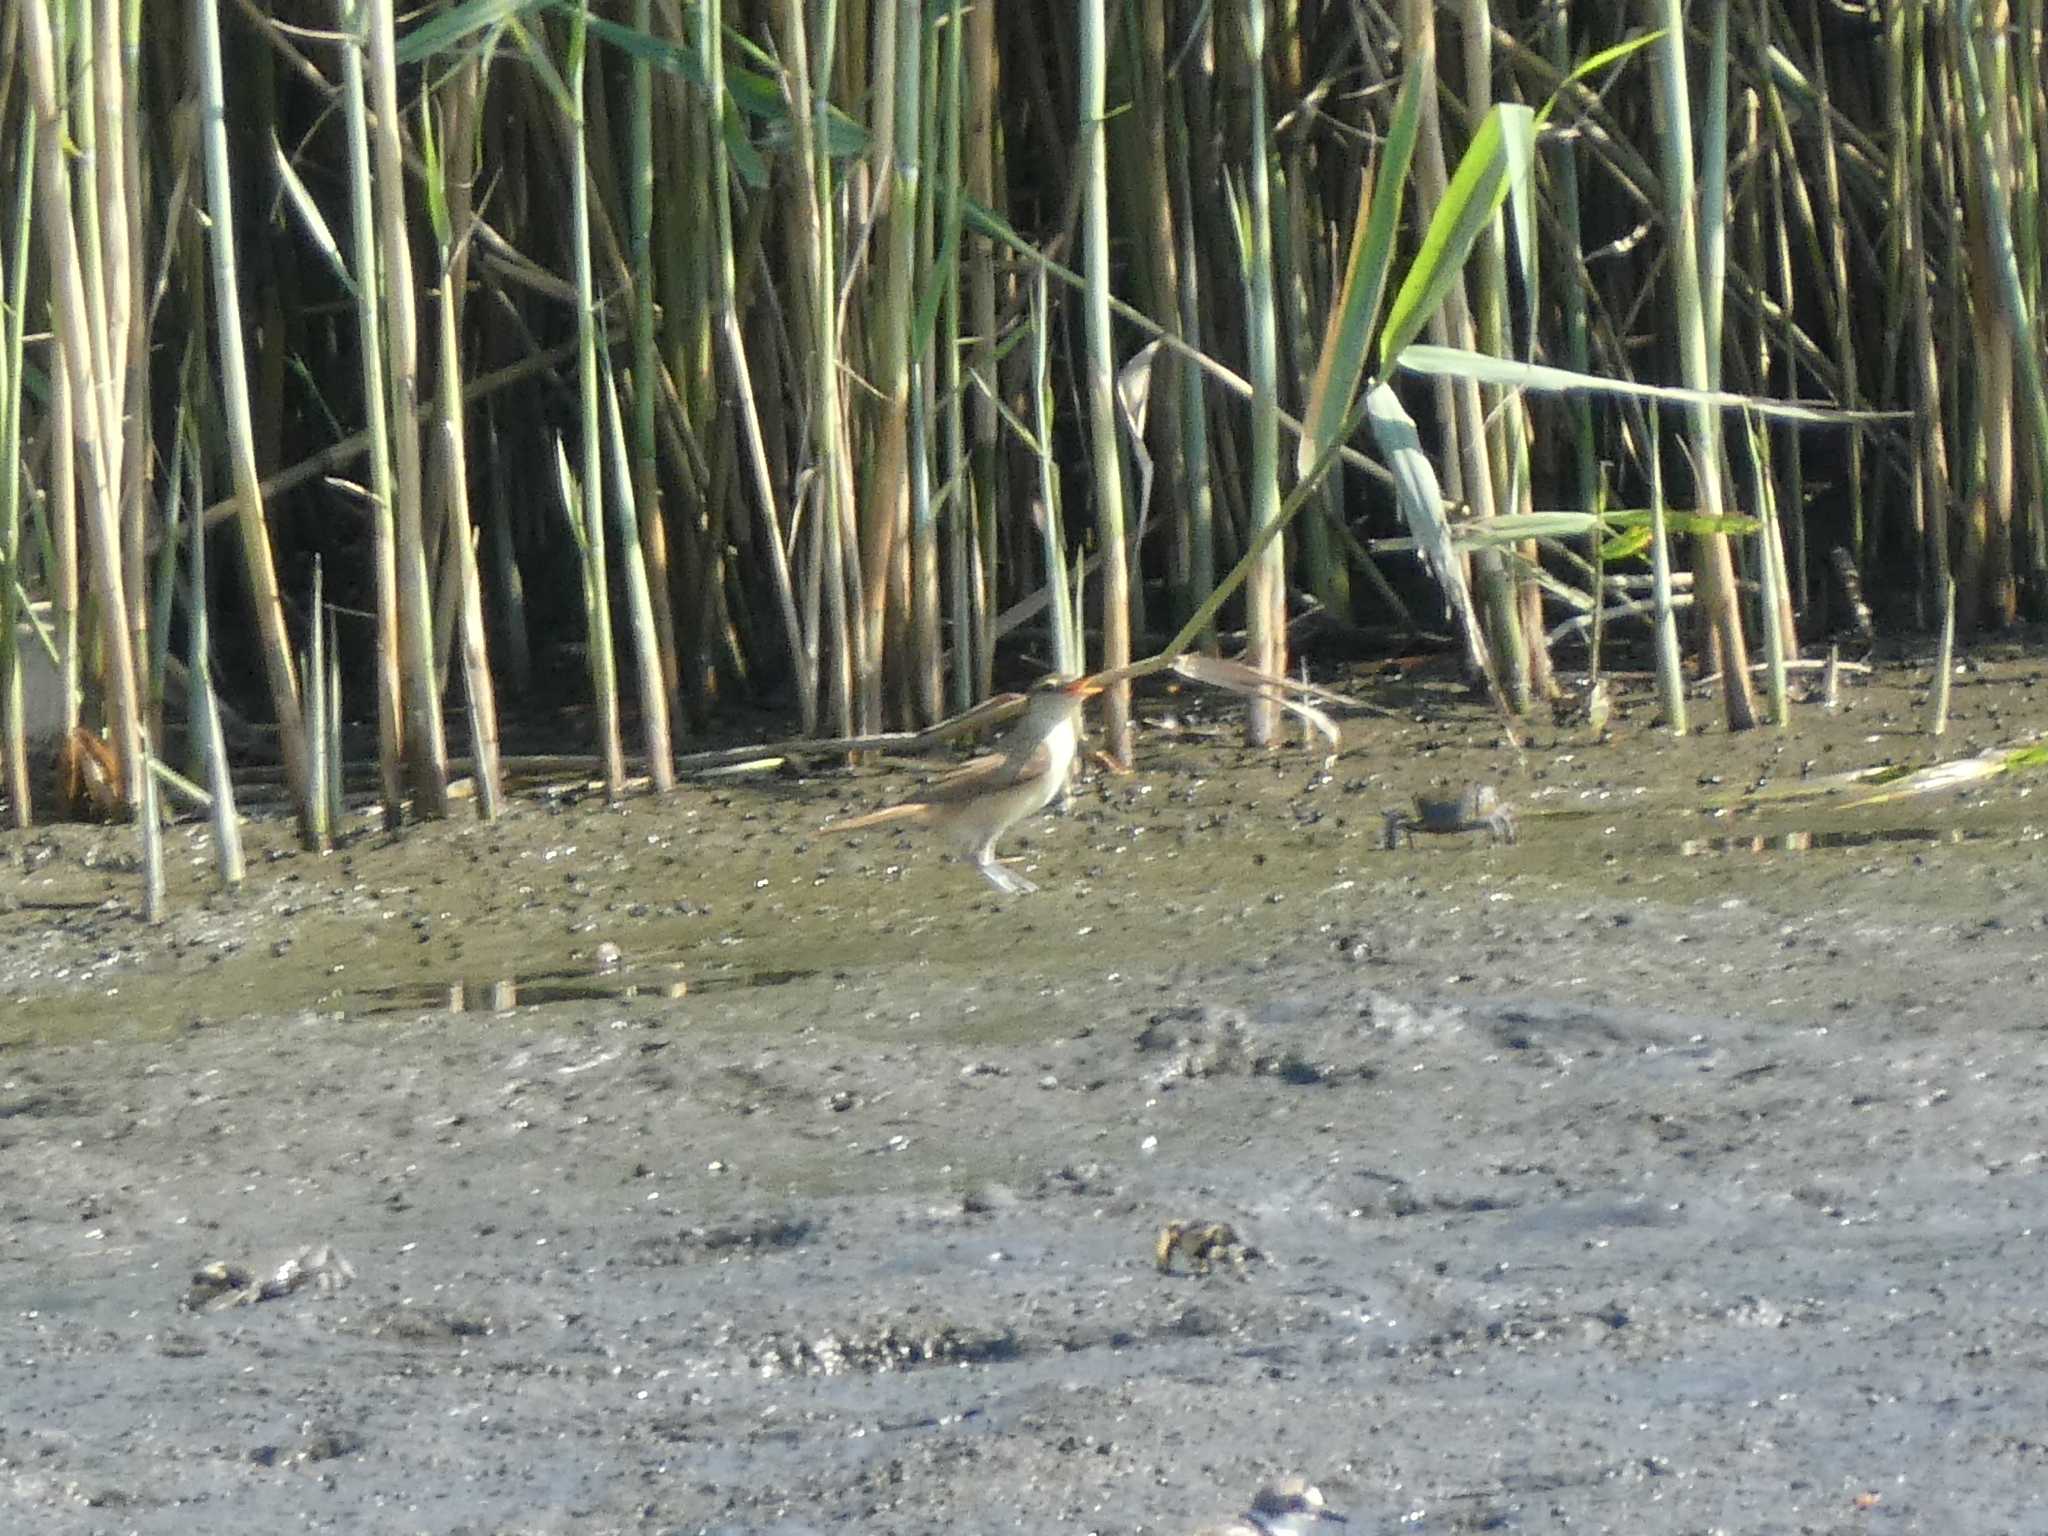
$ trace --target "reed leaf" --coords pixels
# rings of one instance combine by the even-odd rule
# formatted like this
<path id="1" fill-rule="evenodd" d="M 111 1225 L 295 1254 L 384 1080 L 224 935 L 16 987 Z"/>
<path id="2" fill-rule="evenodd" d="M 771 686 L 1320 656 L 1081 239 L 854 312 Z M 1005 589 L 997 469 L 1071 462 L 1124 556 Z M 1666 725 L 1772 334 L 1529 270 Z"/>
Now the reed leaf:
<path id="1" fill-rule="evenodd" d="M 1491 385 L 1547 393 L 1585 392 L 1637 400 L 1649 400 L 1710 408 L 1746 410 L 1771 419 L 1815 425 L 1841 425 L 1856 421 L 1898 421 L 1903 413 L 1871 410 L 1854 411 L 1707 388 L 1652 384 L 1631 379 L 1581 373 L 1555 366 L 1500 358 L 1456 348 L 1420 343 L 1402 349 L 1397 366 L 1418 375 L 1467 378 Z"/>
<path id="2" fill-rule="evenodd" d="M 1333 305 L 1303 419 L 1303 431 L 1297 443 L 1297 475 L 1303 475 L 1331 443 L 1339 424 L 1349 417 L 1383 303 L 1420 116 L 1422 94 L 1429 84 L 1423 71 L 1411 70 L 1404 78 L 1385 145 L 1375 167 L 1362 176 L 1359 202 L 1343 280 Z"/>
<path id="3" fill-rule="evenodd" d="M 1504 146 L 1504 119 L 1517 116 L 1526 124 L 1534 115 L 1528 107 L 1499 104 L 1489 110 L 1474 133 L 1391 305 L 1379 345 L 1379 364 L 1382 375 L 1390 371 L 1440 308 L 1453 283 L 1458 281 L 1474 243 L 1498 211 L 1508 192 L 1509 167 Z"/>

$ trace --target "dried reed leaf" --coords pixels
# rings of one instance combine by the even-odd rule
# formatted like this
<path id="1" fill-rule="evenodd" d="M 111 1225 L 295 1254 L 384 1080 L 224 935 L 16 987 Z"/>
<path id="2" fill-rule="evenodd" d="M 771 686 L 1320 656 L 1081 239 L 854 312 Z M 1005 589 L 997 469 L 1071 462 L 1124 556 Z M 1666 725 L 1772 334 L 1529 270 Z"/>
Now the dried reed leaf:
<path id="1" fill-rule="evenodd" d="M 1309 684 L 1259 670 L 1240 662 L 1208 656 L 1200 653 L 1184 653 L 1173 660 L 1172 670 L 1186 678 L 1247 696 L 1265 698 L 1290 712 L 1325 739 L 1330 749 L 1325 761 L 1333 760 L 1341 748 L 1341 732 L 1329 716 L 1306 701 L 1310 698 L 1339 703 L 1348 702 L 1337 695 Z"/>

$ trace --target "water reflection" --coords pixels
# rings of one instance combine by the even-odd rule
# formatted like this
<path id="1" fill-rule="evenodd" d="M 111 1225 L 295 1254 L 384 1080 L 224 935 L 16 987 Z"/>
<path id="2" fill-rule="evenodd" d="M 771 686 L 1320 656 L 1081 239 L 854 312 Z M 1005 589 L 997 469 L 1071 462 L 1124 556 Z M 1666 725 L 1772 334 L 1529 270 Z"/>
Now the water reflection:
<path id="1" fill-rule="evenodd" d="M 1677 845 L 1679 855 L 1689 857 L 1718 853 L 1762 853 L 1805 852 L 1904 844 L 1957 845 L 1980 839 L 1988 834 L 1955 827 L 1910 826 L 1904 827 L 1789 831 L 1682 839 Z"/>
<path id="2" fill-rule="evenodd" d="M 638 999 L 678 999 L 691 994 L 787 984 L 817 974 L 809 969 L 770 970 L 687 981 L 673 965 L 596 972 L 567 969 L 541 970 L 510 976 L 437 980 L 369 989 L 342 999 L 342 1005 L 349 1013 L 368 1016 L 399 1012 L 500 1013 L 520 1008 L 567 1002 L 620 1002 Z"/>

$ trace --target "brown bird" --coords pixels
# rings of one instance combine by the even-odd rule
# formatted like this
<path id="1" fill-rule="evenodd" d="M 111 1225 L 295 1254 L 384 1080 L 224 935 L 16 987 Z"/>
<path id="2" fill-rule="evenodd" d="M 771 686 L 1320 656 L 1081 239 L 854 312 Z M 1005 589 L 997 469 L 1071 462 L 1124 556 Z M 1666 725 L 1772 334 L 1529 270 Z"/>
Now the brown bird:
<path id="1" fill-rule="evenodd" d="M 926 824 L 948 835 L 991 884 L 1006 894 L 1028 893 L 1038 887 L 997 860 L 993 846 L 1011 827 L 1048 805 L 1063 788 L 1078 747 L 1077 721 L 1082 703 L 1102 687 L 1091 679 L 1051 677 L 1033 687 L 1022 717 L 993 752 L 969 761 L 925 787 L 916 798 L 866 814 L 828 823 L 822 830 L 843 832 L 898 821 Z"/>

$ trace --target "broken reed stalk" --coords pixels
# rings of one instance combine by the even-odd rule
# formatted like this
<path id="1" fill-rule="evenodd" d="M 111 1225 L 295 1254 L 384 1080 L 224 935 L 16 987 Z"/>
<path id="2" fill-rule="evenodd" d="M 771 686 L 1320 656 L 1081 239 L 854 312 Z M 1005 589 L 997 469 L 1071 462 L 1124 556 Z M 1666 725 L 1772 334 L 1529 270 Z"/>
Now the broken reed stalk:
<path id="1" fill-rule="evenodd" d="M 495 409 L 486 401 L 481 431 L 490 493 L 486 501 L 488 524 L 484 538 L 491 556 L 494 633 L 497 642 L 498 674 L 505 677 L 510 693 L 520 697 L 532 690 L 533 672 L 524 580 L 516 557 L 512 499 Z"/>
<path id="2" fill-rule="evenodd" d="M 1659 134 L 1667 226 L 1672 231 L 1671 252 L 1680 378 L 1689 388 L 1712 389 L 1715 368 L 1708 352 L 1707 315 L 1700 264 L 1700 224 L 1695 203 L 1694 147 L 1682 8 L 1678 0 L 1658 0 L 1653 18 L 1665 31 L 1653 48 L 1656 65 L 1654 79 L 1662 109 Z M 1757 722 L 1733 564 L 1725 535 L 1717 530 L 1695 534 L 1696 598 L 1712 631 L 1724 682 L 1724 703 L 1730 729 L 1749 729 Z M 1687 420 L 1698 511 L 1708 519 L 1719 519 L 1724 513 L 1721 421 L 1716 409 L 1697 404 L 1688 409 Z"/>
<path id="3" fill-rule="evenodd" d="M 931 480 L 930 442 L 931 390 L 927 370 L 921 362 L 910 363 L 907 382 L 906 459 L 908 514 L 908 568 L 914 707 L 919 718 L 936 719 L 944 713 L 943 613 L 939 579 L 938 533 Z"/>
<path id="4" fill-rule="evenodd" d="M 312 580 L 309 647 L 301 656 L 301 674 L 304 679 L 304 725 L 310 752 L 309 804 L 312 835 L 317 846 L 330 846 L 334 830 L 329 814 L 329 778 L 341 772 L 341 765 L 328 759 L 326 691 L 327 676 L 326 639 L 322 561 L 316 556 Z"/>
<path id="5" fill-rule="evenodd" d="M 389 425 L 393 447 L 393 549 L 403 728 L 401 737 L 414 813 L 436 819 L 448 814 L 446 749 L 432 644 L 432 605 L 424 531 L 424 493 L 418 409 L 424 403 L 418 368 L 417 303 L 406 215 L 392 0 L 361 0 L 371 102 L 376 112 L 371 134 L 373 213 L 377 234 L 381 283 L 386 397 L 392 408 Z"/>
<path id="6" fill-rule="evenodd" d="M 164 536 L 155 553 L 149 602 L 150 615 L 145 695 L 154 704 L 149 732 L 152 742 L 164 741 L 162 709 L 170 663 L 170 636 L 177 595 L 177 561 L 180 523 L 187 514 L 183 502 L 184 482 L 183 463 L 187 439 L 182 419 L 174 423 L 170 460 L 165 477 L 165 502 L 162 514 Z M 196 351 L 188 344 L 183 367 L 189 371 Z M 181 377 L 180 390 L 184 395 L 185 380 Z"/>
<path id="7" fill-rule="evenodd" d="M 51 547 L 51 585 L 60 678 L 61 732 L 68 736 L 79 724 L 81 582 L 78 553 L 78 455 L 71 449 L 75 436 L 72 386 L 60 359 L 53 371 L 49 445 L 49 494 L 42 518 Z"/>
<path id="8" fill-rule="evenodd" d="M 152 925 L 163 921 L 166 903 L 166 885 L 160 796 L 155 759 L 145 743 L 138 823 L 142 856 L 143 918 Z"/>
<path id="9" fill-rule="evenodd" d="M 585 495 L 569 462 L 566 447 L 558 437 L 555 446 L 559 494 L 578 557 L 581 573 L 586 633 L 590 636 L 587 662 L 600 704 L 597 714 L 599 760 L 604 764 L 603 778 L 608 799 L 616 800 L 625 788 L 624 759 L 616 691 L 616 669 L 605 584 L 602 543 L 594 550 L 585 518 Z M 610 699 L 610 709 L 602 707 L 605 699 Z"/>
<path id="10" fill-rule="evenodd" d="M 1563 335 L 1563 362 L 1578 373 L 1593 373 L 1587 285 L 1577 279 L 1584 263 L 1580 151 L 1577 136 L 1560 134 L 1551 141 L 1549 161 L 1557 216 L 1556 242 L 1568 280 L 1557 284 Z M 1606 480 L 1600 463 L 1592 403 L 1582 394 L 1575 394 L 1559 404 L 1570 424 L 1573 504 L 1588 510 L 1598 510 L 1606 499 Z M 1560 7 L 1550 10 L 1544 25 L 1542 44 L 1546 59 L 1560 79 L 1571 69 L 1570 14 Z M 1603 568 L 1600 552 L 1606 541 L 1597 527 L 1589 536 L 1589 551 L 1597 572 Z M 1602 634 L 1596 625 L 1591 641 L 1592 669 L 1598 675 Z M 1596 578 L 1594 589 L 1597 600 L 1603 592 Z"/>
<path id="11" fill-rule="evenodd" d="M 1053 443 L 1054 401 L 1049 375 L 1051 342 L 1044 273 L 1039 273 L 1034 287 L 1030 325 L 1031 365 L 1032 439 L 1037 475 L 1044 574 L 1043 585 L 1049 595 L 1048 644 L 1055 671 L 1065 676 L 1082 671 L 1084 650 L 1079 615 L 1072 602 L 1066 562 L 1066 546 Z"/>
<path id="12" fill-rule="evenodd" d="M 604 376 L 607 435 L 612 457 L 612 502 L 618 521 L 628 603 L 628 626 L 633 639 L 640 696 L 644 747 L 654 790 L 663 794 L 675 785 L 667 691 L 663 681 L 661 646 L 635 500 L 635 491 L 614 377 L 607 365 Z"/>
<path id="13" fill-rule="evenodd" d="M 1759 620 L 1765 647 L 1765 668 L 1770 722 L 1781 731 L 1790 725 L 1786 636 L 1778 617 L 1784 600 L 1784 572 L 1778 549 L 1775 499 L 1769 476 L 1770 457 L 1768 431 L 1753 412 L 1745 412 L 1743 423 L 1749 450 L 1745 457 L 1751 473 L 1751 499 L 1761 526 L 1754 548 L 1759 596 Z"/>
<path id="14" fill-rule="evenodd" d="M 100 71 L 115 76 L 122 96 L 111 145 L 102 153 L 121 158 L 118 180 L 106 180 L 108 203 L 115 208 L 129 250 L 123 257 L 127 289 L 124 307 L 125 335 L 109 345 L 119 348 L 114 361 L 126 370 L 121 380 L 124 440 L 121 504 L 138 656 L 149 654 L 143 581 L 149 517 L 148 490 L 157 468 L 153 413 L 148 408 L 154 313 L 145 290 L 148 232 L 144 219 L 145 174 L 141 152 L 147 131 L 134 61 L 141 56 L 141 4 L 102 0 L 102 26 L 108 39 Z M 146 750 L 162 738 L 163 704 L 161 689 L 152 687 L 142 694 Z M 103 179 L 114 175 L 103 168 Z"/>
<path id="15" fill-rule="evenodd" d="M 428 206 L 437 241 L 439 268 L 435 292 L 438 344 L 435 436 L 443 523 L 442 591 L 453 588 L 467 717 L 476 769 L 478 814 L 486 823 L 499 817 L 503 801 L 496 688 L 490 667 L 470 505 L 467 435 L 461 385 L 464 371 L 460 341 L 460 302 L 467 272 L 473 216 L 469 191 L 475 126 L 480 110 L 477 62 L 472 58 L 459 70 L 442 93 L 447 109 L 447 128 L 438 141 L 426 128 L 432 116 L 422 119 L 428 166 Z"/>
<path id="16" fill-rule="evenodd" d="M 1652 563 L 1656 670 L 1660 710 L 1669 733 L 1682 738 L 1687 732 L 1687 716 L 1682 666 L 1677 635 L 1666 505 L 1663 491 L 1660 414 L 1653 403 L 1648 412 L 1648 454 L 1650 470 Z"/>
<path id="17" fill-rule="evenodd" d="M 23 540 L 23 476 L 12 467 L 21 464 L 26 315 L 38 121 L 33 113 L 22 113 L 12 216 L 12 248 L 0 254 L 0 385 L 0 559 L 7 575 L 0 583 L 0 764 L 15 827 L 24 829 L 33 823 L 22 673 L 18 642 Z"/>
<path id="18" fill-rule="evenodd" d="M 1930 704 L 1929 734 L 1939 738 L 1947 729 L 1954 664 L 1953 659 L 1956 612 L 1955 584 L 1952 580 L 1946 588 L 1943 619 Z"/>
<path id="19" fill-rule="evenodd" d="M 750 484 L 758 502 L 759 536 L 754 543 L 765 565 L 788 656 L 793 660 L 804 653 L 802 631 L 755 386 L 744 342 L 735 271 L 736 248 L 727 149 L 723 130 L 730 106 L 725 80 L 722 0 L 697 0 L 699 58 L 710 100 L 716 104 L 708 167 L 715 239 L 712 250 L 712 295 L 719 351 L 728 372 Z M 815 722 L 816 695 L 804 687 L 799 673 L 798 703 L 801 720 Z M 712 548 L 705 557 L 715 565 L 722 553 Z M 744 510 L 745 496 L 735 496 L 735 504 Z"/>
<path id="20" fill-rule="evenodd" d="M 656 345 L 657 292 L 654 259 L 654 89 L 652 61 L 636 54 L 630 66 L 630 118 L 628 171 L 630 258 L 632 277 L 631 372 L 633 414 L 630 482 L 633 505 L 647 510 L 637 521 L 642 564 L 646 571 L 658 656 L 658 676 L 666 715 L 673 720 L 681 708 L 681 665 L 672 602 L 667 528 L 660 511 L 657 416 L 659 361 Z M 634 26 L 644 34 L 653 31 L 652 0 L 634 0 Z"/>
<path id="21" fill-rule="evenodd" d="M 816 467 L 809 490 L 808 570 L 805 575 L 799 650 L 792 659 L 797 671 L 799 701 L 809 697 L 814 712 L 822 685 L 831 719 L 840 735 L 852 734 L 856 653 L 849 634 L 850 612 L 846 556 L 842 538 L 851 503 L 842 426 L 832 167 L 823 139 L 829 131 L 829 94 L 815 91 L 804 0 L 788 0 L 776 10 L 777 34 L 786 62 L 785 84 L 790 101 L 792 175 L 785 180 L 790 204 L 787 240 L 793 272 L 792 308 L 800 318 L 794 335 L 796 394 L 809 424 L 808 451 Z M 821 74 L 828 78 L 837 7 L 827 3 L 821 15 Z M 821 632 L 821 621 L 830 623 L 831 634 Z"/>
<path id="22" fill-rule="evenodd" d="M 255 612 L 258 642 L 301 837 L 316 846 L 307 745 L 267 523 L 260 494 L 236 263 L 233 181 L 225 129 L 225 88 L 217 8 L 206 0 L 194 0 L 201 94 L 200 128 L 209 229 L 217 356 L 244 571 Z M 103 597 L 121 592 L 117 577 L 104 585 Z"/>
<path id="23" fill-rule="evenodd" d="M 1480 573 L 1492 599 L 1497 661 L 1518 708 L 1555 693 L 1552 665 L 1544 640 L 1540 592 L 1522 571 L 1538 557 L 1535 543 L 1531 540 L 1514 551 L 1504 549 L 1492 556 L 1498 575 L 1487 572 L 1482 555 Z M 1531 512 L 1529 417 L 1524 396 L 1482 384 L 1479 389 L 1486 430 L 1483 459 L 1496 511 L 1512 514 Z M 1478 350 L 1490 356 L 1509 357 L 1517 354 L 1509 317 L 1511 297 L 1502 213 L 1496 212 L 1482 223 L 1467 262 L 1474 336 Z M 1495 101 L 1494 31 L 1487 0 L 1458 0 L 1460 42 L 1464 65 L 1462 106 L 1468 122 L 1484 122 Z M 1525 294 L 1534 287 L 1535 274 L 1527 261 L 1517 271 Z M 1522 228 L 1524 250 L 1535 232 Z M 1523 204 L 1516 217 L 1526 222 L 1529 205 Z"/>
<path id="24" fill-rule="evenodd" d="M 338 834 L 343 824 L 347 767 L 343 735 L 344 705 L 341 664 L 337 643 L 338 626 L 335 611 L 330 606 L 325 619 L 327 668 L 325 718 L 321 721 L 325 744 L 326 759 L 330 767 L 327 782 L 327 820 L 331 830 Z"/>
<path id="25" fill-rule="evenodd" d="M 1102 669 L 1115 670 L 1130 660 L 1130 588 L 1120 445 L 1115 406 L 1115 369 L 1109 307 L 1112 273 L 1108 207 L 1107 77 L 1110 36 L 1104 0 L 1082 0 L 1079 12 L 1079 176 L 1082 198 L 1083 315 L 1085 336 L 1084 393 L 1098 545 L 1103 557 L 1101 585 Z M 1115 762 L 1128 765 L 1132 751 L 1129 684 L 1119 681 L 1104 694 L 1106 751 Z M 1264 0 L 1253 0 L 1249 11 L 1262 18 Z"/>
<path id="26" fill-rule="evenodd" d="M 1247 315 L 1248 372 L 1252 386 L 1249 533 L 1262 547 L 1245 585 L 1246 662 L 1258 671 L 1279 677 L 1287 671 L 1285 543 L 1278 526 L 1280 512 L 1277 329 L 1273 265 L 1273 219 L 1268 167 L 1272 156 L 1266 100 L 1267 7 L 1264 0 L 1243 0 L 1236 24 L 1243 41 L 1242 79 L 1248 84 L 1250 141 L 1245 194 L 1238 213 Z M 1279 717 L 1269 698 L 1255 697 L 1248 711 L 1247 741 L 1261 747 L 1272 744 Z"/>
<path id="27" fill-rule="evenodd" d="M 967 358 L 973 408 L 970 460 L 973 552 L 970 556 L 981 591 L 978 600 L 983 621 L 970 689 L 974 697 L 986 697 L 993 688 L 995 651 L 994 614 L 1001 608 L 998 560 L 998 446 L 1002 433 L 998 402 L 1000 342 L 996 303 L 996 242 L 969 227 L 962 249 L 968 265 L 967 328 L 971 336 Z M 976 4 L 966 8 L 966 116 L 962 154 L 965 197 L 981 208 L 1001 209 L 1002 203 L 996 189 L 996 87 L 998 74 L 995 6 Z"/>
<path id="28" fill-rule="evenodd" d="M 933 482 L 936 457 L 934 374 L 938 353 L 956 345 L 956 339 L 940 331 L 943 290 L 935 264 L 935 165 L 922 169 L 939 151 L 936 78 L 928 78 L 937 65 L 937 32 L 920 21 L 908 29 L 916 43 L 917 90 L 910 122 L 918 167 L 901 192 L 911 193 L 910 236 L 913 289 L 921 298 L 913 310 L 909 339 L 907 492 L 909 501 L 909 587 L 914 704 L 923 718 L 937 719 L 946 712 L 944 623 L 948 600 L 942 593 L 940 574 L 940 534 Z M 927 49 L 923 41 L 929 30 L 935 47 Z"/>
<path id="29" fill-rule="evenodd" d="M 217 871 L 224 887 L 237 889 L 246 873 L 235 794 L 212 677 L 206 592 L 205 519 L 195 511 L 205 505 L 201 454 L 188 454 L 192 504 L 196 514 L 190 518 L 189 591 L 189 670 L 192 691 L 187 708 L 191 734 L 201 759 L 212 802 L 210 812 Z M 185 436 L 197 434 L 189 414 L 180 429 Z"/>
<path id="30" fill-rule="evenodd" d="M 1214 586 L 1217 554 L 1212 456 L 1205 381 L 1200 371 L 1177 354 L 1170 368 L 1185 503 L 1177 511 L 1185 554 L 1185 579 L 1179 617 L 1202 606 Z M 1181 71 L 1169 71 L 1165 79 L 1166 156 L 1173 214 L 1170 261 L 1176 279 L 1175 310 L 1164 318 L 1167 331 L 1182 347 L 1199 352 L 1205 347 L 1201 300 L 1203 285 L 1198 216 L 1194 200 L 1189 96 L 1193 88 Z M 1205 652 L 1214 653 L 1217 639 L 1211 627 L 1197 641 Z"/>
<path id="31" fill-rule="evenodd" d="M 976 512 L 979 505 L 967 451 L 967 391 L 961 363 L 972 340 L 962 330 L 961 262 L 957 257 L 964 228 L 961 179 L 963 172 L 962 138 L 969 110 L 963 103 L 965 0 L 950 0 L 940 40 L 936 118 L 942 138 L 938 201 L 939 249 L 927 264 L 940 288 L 937 352 L 944 496 L 949 498 L 948 581 L 954 640 L 948 706 L 955 713 L 970 706 L 977 693 L 976 680 L 992 672 L 991 602 L 982 576 Z"/>
<path id="32" fill-rule="evenodd" d="M 581 0 L 572 14 L 566 73 L 569 94 L 564 139 L 569 160 L 571 203 L 570 247 L 575 279 L 580 474 L 572 481 L 576 498 L 568 502 L 569 517 L 579 522 L 578 543 L 584 559 L 584 592 L 589 663 L 607 799 L 615 802 L 623 796 L 625 774 L 608 589 L 608 567 L 603 508 L 602 440 L 599 406 L 598 323 L 594 280 L 586 105 L 588 0 Z"/>
<path id="33" fill-rule="evenodd" d="M 116 618 L 129 629 L 129 652 L 135 667 L 138 747 L 145 760 L 153 727 L 160 723 L 154 701 L 141 689 L 141 669 L 150 654 L 143 539 L 145 474 L 151 414 L 140 406 L 147 379 L 146 313 L 141 296 L 140 187 L 130 185 L 137 132 L 130 130 L 130 73 L 122 67 L 126 28 L 140 27 L 135 7 L 112 0 L 77 5 L 75 15 L 93 59 L 89 101 L 75 104 L 74 119 L 89 126 L 90 141 L 81 141 L 82 159 L 93 167 L 90 187 L 82 202 L 97 263 L 92 310 L 100 326 L 95 367 L 103 372 L 104 422 L 108 437 L 108 465 L 117 515 L 115 554 L 122 571 L 124 606 Z"/>
<path id="34" fill-rule="evenodd" d="M 342 87 L 350 213 L 353 296 L 366 433 L 371 457 L 369 558 L 372 569 L 375 610 L 372 616 L 379 788 L 386 831 L 396 829 L 402 813 L 403 708 L 396 541 L 394 518 L 395 480 L 381 337 L 379 262 L 373 176 L 363 74 L 362 0 L 336 0 L 341 31 Z"/>
<path id="35" fill-rule="evenodd" d="M 914 93 L 916 84 L 899 85 L 901 54 L 898 44 L 900 5 L 885 0 L 870 9 L 866 60 L 849 48 L 848 72 L 867 66 L 873 105 L 870 115 L 871 138 L 860 178 L 871 230 L 867 258 L 872 268 L 868 378 L 874 398 L 872 449 L 864 458 L 858 501 L 862 603 L 860 668 L 861 730 L 874 732 L 884 725 L 885 651 L 893 633 L 905 633 L 905 605 L 892 603 L 894 585 L 907 597 L 907 567 L 899 583 L 898 565 L 907 561 L 907 380 L 912 277 L 909 241 L 895 238 L 899 224 L 907 238 L 911 228 L 893 174 L 902 131 L 897 122 L 906 89 Z"/>

